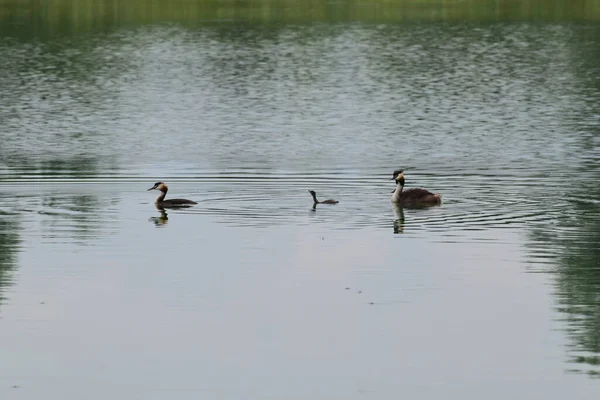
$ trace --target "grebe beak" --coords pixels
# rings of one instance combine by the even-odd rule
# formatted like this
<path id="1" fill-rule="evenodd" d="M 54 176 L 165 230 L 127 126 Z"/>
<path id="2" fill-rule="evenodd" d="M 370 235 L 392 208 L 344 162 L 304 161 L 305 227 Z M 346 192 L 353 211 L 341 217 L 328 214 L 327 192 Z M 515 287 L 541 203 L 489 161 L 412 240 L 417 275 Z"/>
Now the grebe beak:
<path id="1" fill-rule="evenodd" d="M 157 185 L 154 185 L 153 187 L 147 190 L 148 191 L 153 190 L 157 188 Z"/>

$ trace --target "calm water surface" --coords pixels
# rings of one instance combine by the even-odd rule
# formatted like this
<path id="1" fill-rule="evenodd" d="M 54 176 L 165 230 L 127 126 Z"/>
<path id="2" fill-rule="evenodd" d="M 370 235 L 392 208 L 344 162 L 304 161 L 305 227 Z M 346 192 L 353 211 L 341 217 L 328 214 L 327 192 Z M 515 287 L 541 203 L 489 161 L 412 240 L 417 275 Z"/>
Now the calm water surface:
<path id="1" fill-rule="evenodd" d="M 465 399 L 598 399 L 600 389 L 600 223 L 600 26 L 561 23 L 297 24 L 235 24 L 226 21 L 194 25 L 174 23 L 100 29 L 81 35 L 0 35 L 0 397 L 9 399 L 267 399 L 442 398 Z M 405 167 L 408 187 L 424 187 L 443 194 L 444 205 L 429 209 L 397 209 L 390 204 L 392 169 Z M 155 192 L 145 191 L 160 179 L 170 186 L 169 196 L 197 200 L 194 208 L 161 212 L 154 208 Z M 310 188 L 341 203 L 311 209 Z"/>

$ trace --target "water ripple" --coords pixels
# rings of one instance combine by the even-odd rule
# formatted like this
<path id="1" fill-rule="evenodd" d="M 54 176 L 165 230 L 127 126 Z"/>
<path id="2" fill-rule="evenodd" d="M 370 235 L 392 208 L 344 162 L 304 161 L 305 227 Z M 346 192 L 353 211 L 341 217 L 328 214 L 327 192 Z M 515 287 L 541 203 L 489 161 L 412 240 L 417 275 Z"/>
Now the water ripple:
<path id="1" fill-rule="evenodd" d="M 389 227 L 395 220 L 403 224 L 404 231 L 472 229 L 496 227 L 519 227 L 565 217 L 563 206 L 573 198 L 550 199 L 548 195 L 552 179 L 541 177 L 535 178 L 506 174 L 500 178 L 486 174 L 459 174 L 454 178 L 432 173 L 407 175 L 410 185 L 426 187 L 443 195 L 443 205 L 429 210 L 396 209 L 389 200 L 394 186 L 389 179 L 389 172 L 384 171 L 371 175 L 352 175 L 340 170 L 333 173 L 314 172 L 306 173 L 266 173 L 262 171 L 235 170 L 223 172 L 188 171 L 184 175 L 144 178 L 135 174 L 101 174 L 97 176 L 72 178 L 59 175 L 40 175 L 34 174 L 16 179 L 4 179 L 0 184 L 0 188 L 5 194 L 15 192 L 23 200 L 28 192 L 46 188 L 51 191 L 59 187 L 69 187 L 70 196 L 56 197 L 50 206 L 37 211 L 41 214 L 61 215 L 72 219 L 87 211 L 85 199 L 81 209 L 70 203 L 81 189 L 85 195 L 92 188 L 89 200 L 93 202 L 97 198 L 110 198 L 111 193 L 118 193 L 150 203 L 152 198 L 142 191 L 156 180 L 163 180 L 171 187 L 170 196 L 194 198 L 199 206 L 178 212 L 212 216 L 230 224 L 246 226 L 265 226 L 276 224 L 319 222 L 331 223 L 339 228 L 358 228 L 366 226 Z M 307 189 L 316 190 L 320 198 L 336 198 L 341 203 L 334 206 L 319 205 L 316 210 L 311 210 L 312 202 Z M 307 210 L 311 211 L 314 218 L 307 220 Z"/>

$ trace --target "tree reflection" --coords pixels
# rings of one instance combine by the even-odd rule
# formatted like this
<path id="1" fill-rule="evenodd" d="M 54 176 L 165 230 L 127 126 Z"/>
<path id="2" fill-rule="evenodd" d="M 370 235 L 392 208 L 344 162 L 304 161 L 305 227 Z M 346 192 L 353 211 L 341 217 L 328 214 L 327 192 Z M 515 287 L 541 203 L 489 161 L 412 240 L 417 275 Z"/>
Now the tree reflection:
<path id="1" fill-rule="evenodd" d="M 116 218 L 111 210 L 113 202 L 109 199 L 89 194 L 81 194 L 77 195 L 53 195 L 45 196 L 42 201 L 42 206 L 39 214 L 46 216 L 41 225 L 45 238 L 55 240 L 65 236 L 80 244 L 89 244 L 90 240 L 105 236 Z"/>
<path id="2" fill-rule="evenodd" d="M 17 254 L 19 249 L 20 239 L 18 234 L 19 230 L 19 226 L 15 215 L 0 213 L 0 306 L 4 299 L 3 291 L 9 286 L 13 284 L 13 273 L 17 265 Z"/>
<path id="3" fill-rule="evenodd" d="M 570 361 L 580 366 L 573 370 L 595 375 L 600 375 L 600 246 L 600 217 L 596 203 L 573 201 L 573 219 L 567 218 L 556 227 L 550 227 L 533 231 L 530 236 L 530 247 L 532 258 L 554 266 L 555 277 L 555 295 L 557 299 L 556 310 L 562 314 L 561 320 L 566 324 L 566 333 L 570 341 L 569 349 Z M 600 197 L 600 185 L 595 189 L 596 197 Z"/>
<path id="4" fill-rule="evenodd" d="M 600 52 L 597 46 L 586 46 L 588 34 L 597 36 L 599 29 L 577 31 L 578 39 L 571 49 L 573 53 L 574 86 L 585 95 L 578 113 L 568 113 L 565 118 L 574 131 L 579 160 L 585 160 L 573 171 L 578 180 L 571 183 L 572 191 L 569 195 L 570 210 L 568 218 L 560 220 L 557 238 L 552 243 L 557 247 L 556 256 L 556 294 L 558 301 L 557 311 L 561 312 L 567 325 L 567 334 L 571 341 L 569 351 L 570 361 L 579 366 L 572 370 L 585 372 L 596 377 L 600 377 L 600 211 L 597 201 L 600 197 L 600 156 L 597 143 L 600 136 L 600 126 L 596 117 L 600 114 L 600 81 L 594 78 L 600 70 Z"/>
<path id="5" fill-rule="evenodd" d="M 13 171 L 12 178 L 17 179 L 26 184 L 33 176 L 32 187 L 40 177 L 47 183 L 52 183 L 51 187 L 44 185 L 45 189 L 40 192 L 38 204 L 34 209 L 37 214 L 42 216 L 41 227 L 44 238 L 52 241 L 62 238 L 74 239 L 76 243 L 88 244 L 90 240 L 106 235 L 116 218 L 116 205 L 119 200 L 113 197 L 98 196 L 94 185 L 88 185 L 89 180 L 93 182 L 100 176 L 100 170 L 97 160 L 92 157 L 77 156 L 68 158 L 53 158 L 23 161 L 18 170 Z M 65 186 L 63 190 L 58 189 L 58 185 Z"/>
<path id="6" fill-rule="evenodd" d="M 566 334 L 570 341 L 568 352 L 571 363 L 578 365 L 570 370 L 584 373 L 600 378 L 600 215 L 598 201 L 600 197 L 600 156 L 597 145 L 600 132 L 597 117 L 600 113 L 599 103 L 600 81 L 595 79 L 600 63 L 600 52 L 596 46 L 584 48 L 585 44 L 589 43 L 583 35 L 597 35 L 598 28 L 575 32 L 580 36 L 571 49 L 573 57 L 572 67 L 574 71 L 572 84 L 585 100 L 577 103 L 577 109 L 567 110 L 564 116 L 564 123 L 570 126 L 574 140 L 573 147 L 577 149 L 578 160 L 585 160 L 580 164 L 575 166 L 571 173 L 573 180 L 568 182 L 571 189 L 567 192 L 566 205 L 561 215 L 556 219 L 555 224 L 531 231 L 529 244 L 532 260 L 542 263 L 546 269 L 549 264 L 555 274 L 555 293 L 557 300 L 557 310 L 562 316 L 561 320 L 566 324 Z"/>
<path id="7" fill-rule="evenodd" d="M 459 2 L 424 2 L 420 0 L 389 1 L 383 0 L 373 0 L 361 2 L 355 0 L 325 1 L 320 2 L 296 0 L 253 0 L 226 2 L 219 0 L 190 1 L 182 0 L 160 0 L 102 1 L 106 6 L 99 7 L 96 0 L 52 0 L 43 2 L 17 1 L 3 2 L 0 12 L 0 35 L 18 36 L 22 37 L 72 35 L 93 31 L 115 29 L 120 26 L 132 26 L 165 22 L 213 24 L 217 21 L 231 21 L 261 23 L 285 22 L 289 23 L 324 22 L 349 22 L 392 23 L 406 21 L 538 21 L 592 21 L 600 19 L 600 11 L 594 0 L 579 0 L 575 2 L 550 2 L 543 0 L 522 0 L 518 2 L 500 2 L 496 0 L 466 0 Z"/>

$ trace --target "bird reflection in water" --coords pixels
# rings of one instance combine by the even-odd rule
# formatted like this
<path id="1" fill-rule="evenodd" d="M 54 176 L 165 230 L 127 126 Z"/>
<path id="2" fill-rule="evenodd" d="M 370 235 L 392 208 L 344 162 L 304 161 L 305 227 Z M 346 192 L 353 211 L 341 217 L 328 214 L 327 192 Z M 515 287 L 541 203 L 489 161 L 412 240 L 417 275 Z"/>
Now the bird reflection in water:
<path id="1" fill-rule="evenodd" d="M 413 217 L 417 215 L 417 213 L 426 212 L 426 210 L 430 210 L 437 207 L 440 207 L 440 204 L 427 205 L 419 204 L 414 204 L 410 205 L 408 204 L 392 203 L 392 204 L 396 217 L 393 224 L 395 234 L 404 233 L 405 225 L 405 215 L 404 210 L 409 210 L 409 216 L 412 215 Z"/>
<path id="2" fill-rule="evenodd" d="M 396 234 L 403 233 L 404 231 L 405 221 L 404 210 L 401 204 L 393 203 L 394 213 L 395 211 L 396 217 L 393 224 L 394 232 L 394 234 Z"/>
<path id="3" fill-rule="evenodd" d="M 150 217 L 149 221 L 154 223 L 156 227 L 161 227 L 165 226 L 168 222 L 168 215 L 166 211 L 163 207 L 156 206 L 157 210 L 160 212 L 160 216 L 156 217 Z"/>

